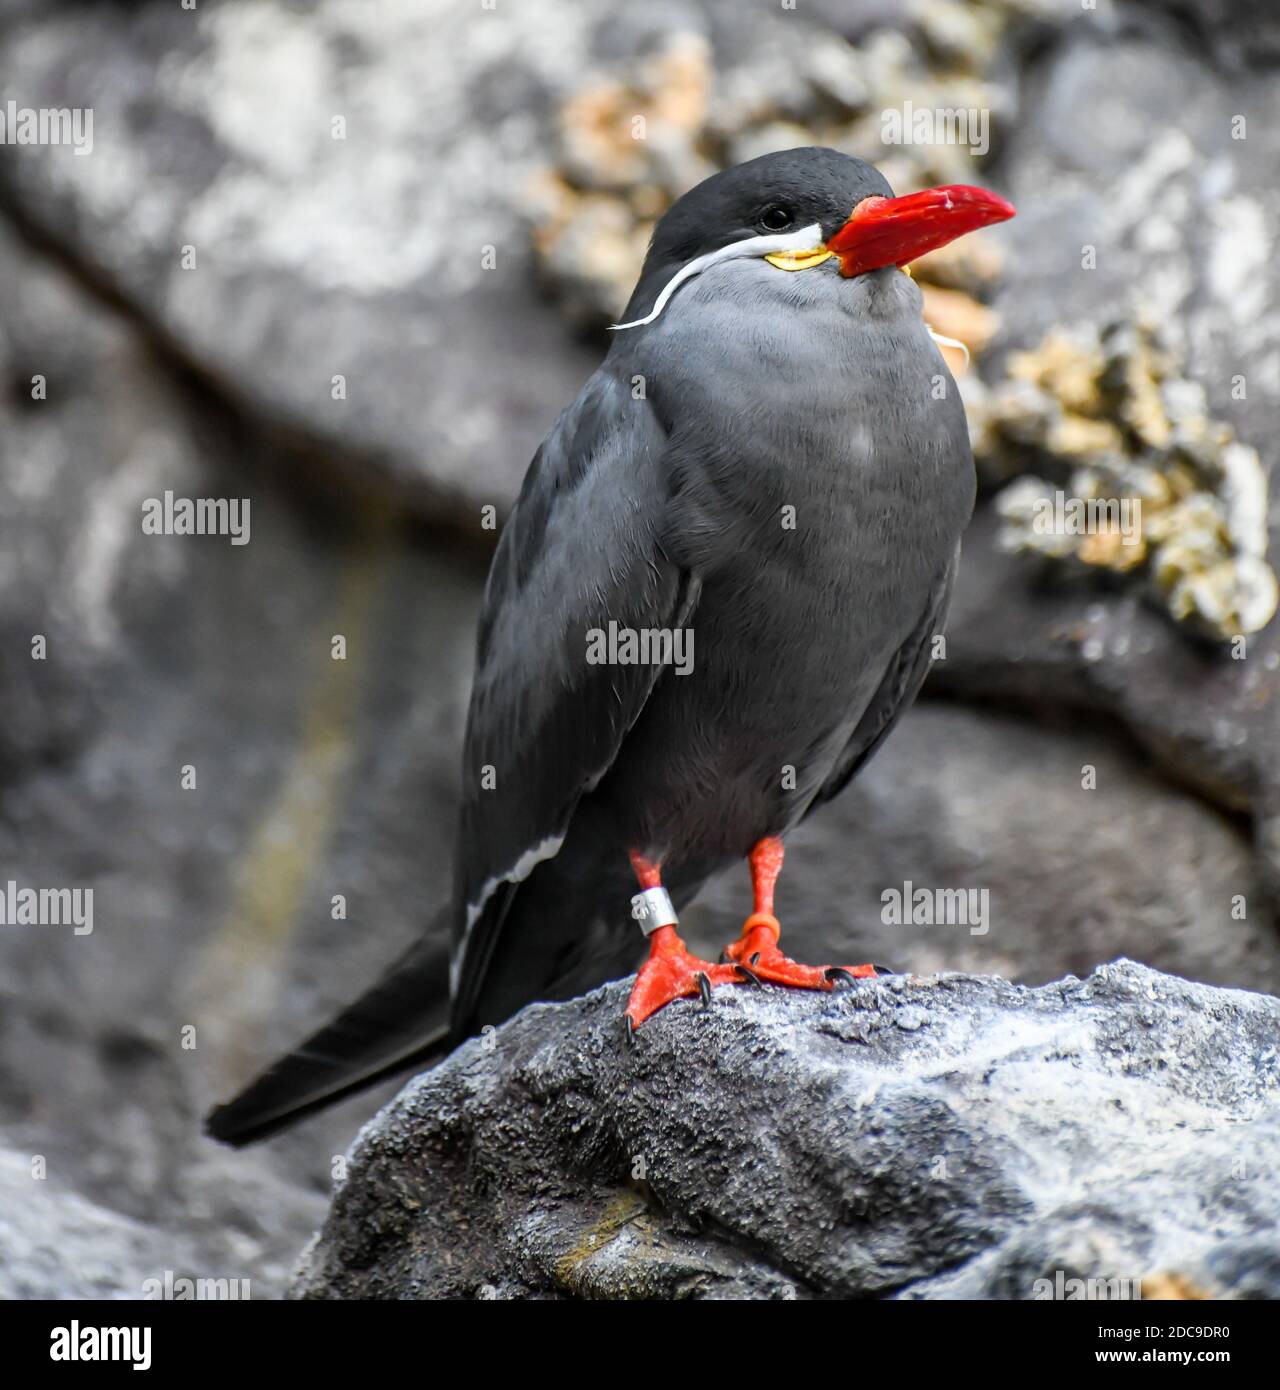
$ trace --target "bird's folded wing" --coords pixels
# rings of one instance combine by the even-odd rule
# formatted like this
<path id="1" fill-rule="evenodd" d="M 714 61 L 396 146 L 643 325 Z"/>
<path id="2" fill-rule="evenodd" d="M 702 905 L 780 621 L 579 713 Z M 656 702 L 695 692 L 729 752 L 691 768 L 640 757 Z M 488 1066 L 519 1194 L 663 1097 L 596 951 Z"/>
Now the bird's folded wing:
<path id="1" fill-rule="evenodd" d="M 931 592 L 924 614 L 907 639 L 895 653 L 836 765 L 805 812 L 806 816 L 819 806 L 833 799 L 866 764 L 883 743 L 901 715 L 914 701 L 931 665 L 933 641 L 945 622 L 959 557 L 958 549 Z"/>
<path id="2" fill-rule="evenodd" d="M 634 631 L 681 627 L 696 603 L 697 584 L 663 549 L 663 528 L 671 485 L 664 466 L 668 438 L 651 405 L 602 369 L 558 420 L 536 455 L 494 558 L 478 631 L 476 671 L 466 733 L 455 886 L 454 1019 L 465 1019 L 484 975 L 513 885 L 558 850 L 580 797 L 603 778 L 662 671 L 657 665 L 604 663 L 611 623 Z"/>

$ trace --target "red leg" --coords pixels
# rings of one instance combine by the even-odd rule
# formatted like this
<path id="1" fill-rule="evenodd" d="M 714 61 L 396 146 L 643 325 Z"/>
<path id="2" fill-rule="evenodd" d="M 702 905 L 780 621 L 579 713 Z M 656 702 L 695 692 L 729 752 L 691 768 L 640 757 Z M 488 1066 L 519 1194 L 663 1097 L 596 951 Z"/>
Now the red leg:
<path id="1" fill-rule="evenodd" d="M 805 966 L 784 955 L 778 948 L 780 925 L 773 912 L 775 887 L 783 862 L 783 845 L 779 838 L 764 838 L 754 846 L 748 858 L 753 883 L 754 911 L 745 921 L 740 936 L 723 954 L 722 959 L 732 963 L 745 978 L 799 987 L 830 990 L 838 977 L 873 978 L 878 974 L 874 965 L 844 966 Z"/>
<path id="2" fill-rule="evenodd" d="M 656 1011 L 675 999 L 700 994 L 709 1001 L 711 985 L 738 982 L 740 978 L 733 966 L 711 964 L 690 954 L 673 924 L 659 926 L 649 934 L 650 955 L 639 971 L 628 1002 L 626 1013 L 627 1028 L 630 1033 Z M 632 851 L 631 863 L 642 890 L 661 888 L 660 867 Z"/>

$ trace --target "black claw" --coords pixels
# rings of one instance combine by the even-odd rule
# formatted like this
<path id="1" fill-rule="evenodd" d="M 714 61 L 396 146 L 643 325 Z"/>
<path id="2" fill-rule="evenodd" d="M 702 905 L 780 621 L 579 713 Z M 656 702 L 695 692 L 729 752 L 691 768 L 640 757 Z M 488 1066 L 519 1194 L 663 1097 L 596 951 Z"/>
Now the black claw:
<path id="1" fill-rule="evenodd" d="M 899 973 L 888 967 L 873 963 L 873 968 L 876 972 L 877 976 L 891 976 Z"/>
<path id="2" fill-rule="evenodd" d="M 628 1014 L 624 1016 L 625 1029 L 628 1046 L 634 1048 L 636 1044 L 636 1028 L 631 1016 Z"/>
<path id="3" fill-rule="evenodd" d="M 749 963 L 753 966 L 757 964 L 760 956 L 760 952 L 754 952 L 749 958 Z"/>
<path id="4" fill-rule="evenodd" d="M 709 978 L 704 971 L 699 971 L 696 976 L 698 986 L 702 1000 L 704 1006 L 709 1007 L 711 1003 L 711 986 Z"/>
<path id="5" fill-rule="evenodd" d="M 842 979 L 850 984 L 855 983 L 855 978 L 849 970 L 843 967 L 828 967 L 824 972 L 824 979 L 834 984 L 837 979 Z"/>
<path id="6" fill-rule="evenodd" d="M 727 964 L 732 963 L 732 958 L 727 947 L 720 952 L 719 961 L 720 964 Z"/>
<path id="7" fill-rule="evenodd" d="M 762 987 L 762 983 L 758 975 L 746 965 L 738 963 L 736 968 L 745 981 L 755 987 Z"/>

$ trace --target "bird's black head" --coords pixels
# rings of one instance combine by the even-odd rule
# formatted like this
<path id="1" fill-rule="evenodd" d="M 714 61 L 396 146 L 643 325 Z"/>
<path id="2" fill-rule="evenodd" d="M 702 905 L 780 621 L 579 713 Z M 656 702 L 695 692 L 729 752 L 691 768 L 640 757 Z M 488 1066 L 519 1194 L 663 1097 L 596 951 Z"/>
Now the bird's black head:
<path id="1" fill-rule="evenodd" d="M 680 285 L 712 264 L 731 259 L 761 257 L 781 271 L 802 271 L 837 259 L 840 273 L 847 277 L 889 266 L 901 266 L 971 230 L 1013 216 L 1013 206 L 988 191 L 956 184 L 896 198 L 884 177 L 870 164 L 832 149 L 809 147 L 768 154 L 712 176 L 677 200 L 656 227 L 641 276 L 620 329 L 640 327 L 659 316 Z"/>
<path id="2" fill-rule="evenodd" d="M 675 202 L 656 227 L 646 264 L 678 265 L 730 243 L 750 238 L 790 233 L 817 224 L 823 241 L 837 232 L 848 219 L 852 208 L 869 196 L 892 198 L 893 190 L 877 169 L 861 160 L 829 148 L 805 147 L 765 155 L 711 176 Z"/>

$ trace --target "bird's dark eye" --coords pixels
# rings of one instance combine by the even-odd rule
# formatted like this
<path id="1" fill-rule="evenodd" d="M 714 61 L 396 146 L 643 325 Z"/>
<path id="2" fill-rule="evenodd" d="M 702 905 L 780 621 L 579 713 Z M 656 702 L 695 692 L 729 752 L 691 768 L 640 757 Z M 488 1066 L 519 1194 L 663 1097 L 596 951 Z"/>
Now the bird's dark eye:
<path id="1" fill-rule="evenodd" d="M 760 225 L 770 231 L 777 232 L 785 230 L 793 224 L 793 212 L 788 208 L 781 205 L 772 205 L 764 210 L 761 214 L 759 220 Z"/>

